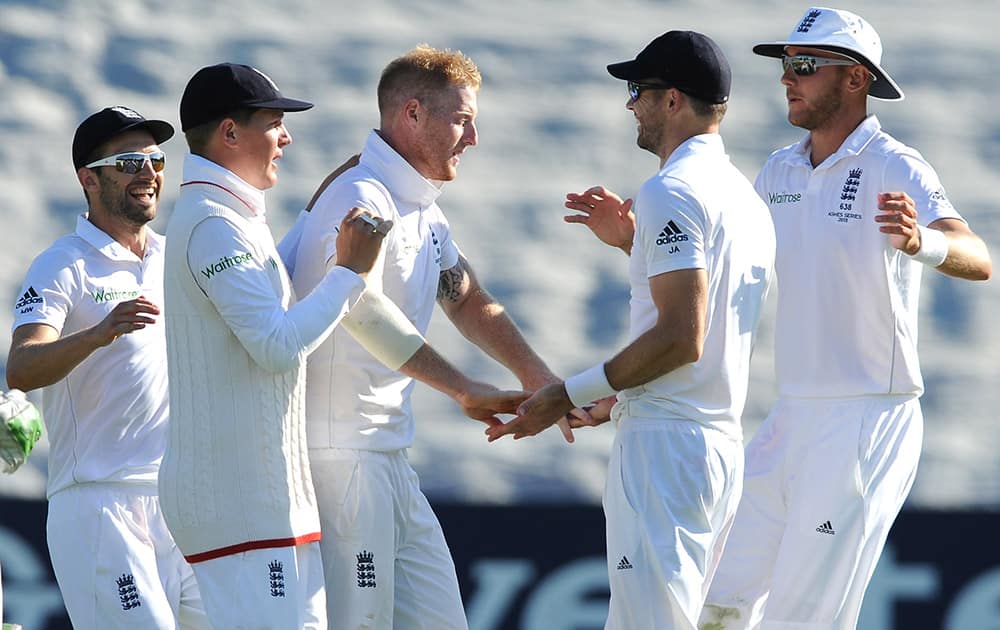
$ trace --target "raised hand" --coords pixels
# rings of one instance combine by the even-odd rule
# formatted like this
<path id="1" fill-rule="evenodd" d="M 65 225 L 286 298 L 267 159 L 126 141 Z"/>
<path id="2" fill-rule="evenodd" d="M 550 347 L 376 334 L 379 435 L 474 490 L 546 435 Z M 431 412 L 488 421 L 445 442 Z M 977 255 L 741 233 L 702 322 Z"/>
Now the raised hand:
<path id="1" fill-rule="evenodd" d="M 913 200 L 905 192 L 887 192 L 878 194 L 878 207 L 879 213 L 875 216 L 875 220 L 879 225 L 880 232 L 889 235 L 889 240 L 891 245 L 909 255 L 916 254 L 920 248 L 921 244 L 918 228 L 917 213 Z"/>
<path id="2" fill-rule="evenodd" d="M 632 199 L 623 200 L 613 192 L 599 185 L 588 189 L 582 193 L 567 193 L 565 207 L 582 214 L 564 215 L 564 221 L 568 223 L 577 223 L 585 225 L 604 243 L 621 249 L 630 255 L 635 228 L 635 217 L 631 210 L 633 203 Z"/>
<path id="3" fill-rule="evenodd" d="M 361 208 L 355 207 L 349 211 L 340 224 L 336 244 L 337 265 L 346 267 L 363 276 L 371 270 L 378 256 L 383 239 L 392 227 L 392 222 L 373 217 Z"/>
<path id="4" fill-rule="evenodd" d="M 156 321 L 153 316 L 161 314 L 158 306 L 143 296 L 117 304 L 107 316 L 90 331 L 97 347 L 107 346 L 120 336 L 142 329 Z"/>

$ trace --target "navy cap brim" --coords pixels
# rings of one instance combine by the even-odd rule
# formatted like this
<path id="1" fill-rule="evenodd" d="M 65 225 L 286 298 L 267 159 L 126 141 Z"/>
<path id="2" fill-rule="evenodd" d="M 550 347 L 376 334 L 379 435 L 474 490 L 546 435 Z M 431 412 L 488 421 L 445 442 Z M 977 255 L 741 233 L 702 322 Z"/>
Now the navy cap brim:
<path id="1" fill-rule="evenodd" d="M 607 70 L 611 76 L 623 80 L 634 81 L 650 77 L 644 76 L 646 72 L 639 62 L 635 60 L 631 60 L 607 65 Z"/>
<path id="2" fill-rule="evenodd" d="M 277 99 L 272 99 L 247 103 L 245 106 L 262 109 L 273 109 L 288 112 L 294 112 L 303 111 L 313 108 L 314 104 L 310 102 L 288 98 L 279 98 Z"/>
<path id="3" fill-rule="evenodd" d="M 155 143 L 159 144 L 173 137 L 175 130 L 173 126 L 165 121 L 157 120 L 146 120 L 123 128 L 122 132 L 134 129 L 144 129 L 150 132 L 154 139 Z"/>

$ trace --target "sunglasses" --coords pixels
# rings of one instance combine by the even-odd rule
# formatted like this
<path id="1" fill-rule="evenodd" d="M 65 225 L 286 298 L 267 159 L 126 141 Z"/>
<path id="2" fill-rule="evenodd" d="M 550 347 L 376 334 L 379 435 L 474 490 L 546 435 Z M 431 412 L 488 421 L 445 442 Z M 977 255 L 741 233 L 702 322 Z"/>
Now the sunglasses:
<path id="1" fill-rule="evenodd" d="M 632 101 L 638 100 L 643 90 L 652 89 L 661 89 L 659 90 L 671 89 L 673 86 L 661 84 L 647 84 L 628 81 L 627 84 L 627 88 L 629 96 Z"/>
<path id="2" fill-rule="evenodd" d="M 798 76 L 809 76 L 815 74 L 821 66 L 845 66 L 858 65 L 858 62 L 847 59 L 837 59 L 818 57 L 807 55 L 796 55 L 794 56 L 782 56 L 781 59 L 783 70 L 786 71 L 790 69 Z"/>
<path id="3" fill-rule="evenodd" d="M 165 153 L 158 151 L 147 154 L 138 152 L 131 152 L 118 154 L 106 157 L 85 165 L 87 169 L 105 166 L 114 166 L 117 171 L 131 175 L 137 174 L 144 169 L 147 161 L 151 164 L 152 168 L 155 172 L 161 172 L 165 166 Z"/>

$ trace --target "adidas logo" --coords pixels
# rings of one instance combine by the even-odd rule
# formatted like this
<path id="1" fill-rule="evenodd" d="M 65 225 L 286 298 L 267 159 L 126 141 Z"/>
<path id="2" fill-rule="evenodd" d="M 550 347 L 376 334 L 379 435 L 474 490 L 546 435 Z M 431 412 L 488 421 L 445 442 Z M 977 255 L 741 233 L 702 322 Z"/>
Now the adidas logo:
<path id="1" fill-rule="evenodd" d="M 656 243 L 659 246 L 665 245 L 670 243 L 683 242 L 688 241 L 688 236 L 677 226 L 673 220 L 670 220 L 660 233 Z"/>
<path id="2" fill-rule="evenodd" d="M 617 571 L 633 569 L 633 565 L 628 561 L 627 557 L 623 556 L 618 564 Z"/>
<path id="3" fill-rule="evenodd" d="M 823 523 L 818 527 L 816 529 L 817 532 L 823 533 L 831 535 L 835 535 L 835 532 L 830 521 L 825 521 L 827 522 Z"/>
<path id="4" fill-rule="evenodd" d="M 29 286 L 28 290 L 25 292 L 15 305 L 15 309 L 23 309 L 26 307 L 42 303 L 43 300 L 32 287 Z M 31 310 L 29 309 L 22 312 L 28 312 Z"/>

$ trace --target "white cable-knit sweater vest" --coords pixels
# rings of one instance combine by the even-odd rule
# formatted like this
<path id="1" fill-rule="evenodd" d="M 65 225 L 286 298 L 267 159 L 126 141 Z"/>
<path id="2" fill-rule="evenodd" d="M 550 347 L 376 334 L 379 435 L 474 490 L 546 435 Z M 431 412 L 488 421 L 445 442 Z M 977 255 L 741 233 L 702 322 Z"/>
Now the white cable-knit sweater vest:
<path id="1" fill-rule="evenodd" d="M 283 373 L 266 370 L 254 360 L 195 281 L 188 262 L 188 244 L 195 226 L 211 217 L 222 217 L 247 234 L 258 234 L 260 229 L 235 210 L 240 202 L 225 189 L 205 183 L 183 186 L 168 227 L 165 266 L 165 300 L 170 402 L 169 438 L 159 475 L 160 498 L 164 516 L 175 541 L 189 561 L 196 562 L 253 549 L 294 545 L 319 539 L 319 518 L 309 469 L 304 421 L 305 353 L 297 367 Z M 294 301 L 283 267 L 279 262 L 264 271 L 275 274 L 276 297 L 287 304 Z M 270 238 L 255 238 L 254 261 L 278 261 L 274 243 Z"/>

